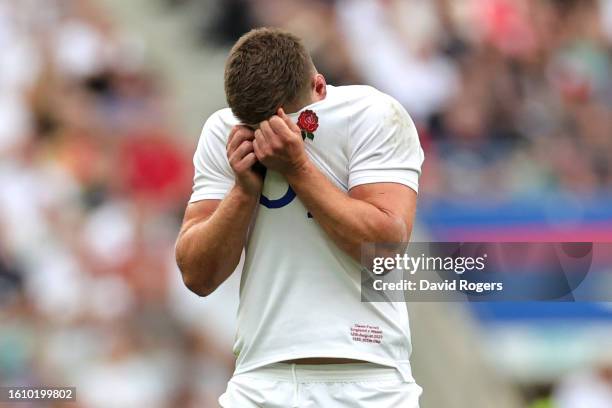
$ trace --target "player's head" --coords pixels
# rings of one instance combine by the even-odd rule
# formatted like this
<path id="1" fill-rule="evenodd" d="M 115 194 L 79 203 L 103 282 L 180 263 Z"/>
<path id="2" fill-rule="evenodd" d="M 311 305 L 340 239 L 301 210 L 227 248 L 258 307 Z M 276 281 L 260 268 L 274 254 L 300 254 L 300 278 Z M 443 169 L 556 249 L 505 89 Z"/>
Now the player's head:
<path id="1" fill-rule="evenodd" d="M 273 116 L 281 106 L 288 112 L 292 112 L 325 97 L 325 80 L 316 70 L 308 52 L 300 39 L 291 33 L 275 28 L 260 28 L 251 31 L 242 36 L 232 48 L 225 67 L 225 91 L 228 104 L 235 116 L 244 124 L 255 125 Z"/>

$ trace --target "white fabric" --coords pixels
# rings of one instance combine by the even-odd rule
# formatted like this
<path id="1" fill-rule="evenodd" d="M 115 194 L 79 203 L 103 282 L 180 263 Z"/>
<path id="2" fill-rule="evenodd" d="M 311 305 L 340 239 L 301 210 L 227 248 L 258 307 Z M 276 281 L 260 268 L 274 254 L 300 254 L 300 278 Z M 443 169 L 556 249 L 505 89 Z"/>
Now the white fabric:
<path id="1" fill-rule="evenodd" d="M 328 237 L 296 197 L 280 206 L 281 198 L 291 196 L 288 184 L 280 174 L 268 170 L 262 194 L 277 205 L 260 205 L 248 240 L 241 282 L 237 333 L 234 350 L 238 357 L 236 373 L 241 373 L 276 362 L 309 357 L 330 357 L 356 359 L 399 368 L 406 378 L 410 379 L 409 362 L 411 347 L 406 304 L 382 303 L 361 303 L 360 298 L 360 265 L 339 249 Z M 360 184 L 385 182 L 401 183 L 417 191 L 423 155 L 414 123 L 397 101 L 373 88 L 364 86 L 334 87 L 329 85 L 327 98 L 307 107 L 318 115 L 319 127 L 314 134 L 314 140 L 305 139 L 307 154 L 329 179 L 345 192 Z M 235 181 L 226 156 L 226 141 L 232 126 L 237 123 L 230 110 L 224 109 L 214 114 L 206 123 L 194 159 L 195 170 L 194 189 L 191 201 L 223 198 Z M 380 343 L 370 341 L 382 335 Z M 289 116 L 297 121 L 298 113 Z"/>
<path id="2" fill-rule="evenodd" d="M 229 383 L 226 391 L 218 401 L 223 408 L 306 408 L 315 407 L 338 408 L 344 407 L 377 408 L 418 408 L 422 390 L 415 382 L 404 382 L 396 370 L 367 364 L 355 364 L 307 366 L 292 364 L 276 364 L 250 372 L 234 376 Z"/>

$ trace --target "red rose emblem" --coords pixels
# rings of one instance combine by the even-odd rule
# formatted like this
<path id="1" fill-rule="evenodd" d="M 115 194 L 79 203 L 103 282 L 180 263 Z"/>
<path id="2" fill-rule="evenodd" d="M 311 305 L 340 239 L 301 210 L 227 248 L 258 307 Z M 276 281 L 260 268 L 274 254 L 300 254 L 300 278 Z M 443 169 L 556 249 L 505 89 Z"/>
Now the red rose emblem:
<path id="1" fill-rule="evenodd" d="M 297 124 L 300 129 L 308 133 L 314 133 L 319 127 L 317 114 L 311 110 L 304 110 L 300 115 L 298 119 L 298 123 Z"/>

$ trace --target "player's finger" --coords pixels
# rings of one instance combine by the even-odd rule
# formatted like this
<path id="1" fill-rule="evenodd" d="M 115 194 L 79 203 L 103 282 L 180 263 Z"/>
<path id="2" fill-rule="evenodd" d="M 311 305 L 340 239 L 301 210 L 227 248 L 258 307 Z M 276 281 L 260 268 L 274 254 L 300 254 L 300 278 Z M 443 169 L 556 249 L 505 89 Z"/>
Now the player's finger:
<path id="1" fill-rule="evenodd" d="M 254 136 L 252 130 L 247 127 L 238 125 L 237 129 L 231 140 L 228 144 L 228 152 L 231 153 L 246 140 L 252 140 Z"/>
<path id="2" fill-rule="evenodd" d="M 253 143 L 255 152 L 259 160 L 263 160 L 272 155 L 273 151 L 272 145 L 265 139 L 263 131 L 259 128 L 257 133 L 256 131 L 255 141 Z"/>
<path id="3" fill-rule="evenodd" d="M 255 153 L 254 152 L 250 152 L 241 160 L 237 163 L 236 167 L 238 171 L 243 171 L 251 168 L 258 161 Z"/>
<path id="4" fill-rule="evenodd" d="M 280 134 L 276 133 L 272 128 L 269 121 L 265 121 L 260 124 L 260 128 L 266 140 L 266 144 L 274 150 L 282 148 L 283 142 L 282 143 L 283 138 Z"/>
<path id="5" fill-rule="evenodd" d="M 255 139 L 259 139 L 259 145 L 262 149 L 266 147 L 269 143 L 269 136 L 263 132 L 263 127 L 262 129 L 263 121 L 259 126 L 255 133 Z"/>
<path id="6" fill-rule="evenodd" d="M 258 158 L 263 157 L 263 150 L 261 145 L 262 141 L 262 139 L 257 137 L 257 131 L 256 133 L 255 139 L 253 142 L 254 153 Z"/>
<path id="7" fill-rule="evenodd" d="M 235 126 L 233 130 L 233 134 L 231 134 L 231 138 L 228 142 L 227 149 L 227 153 L 231 155 L 244 141 L 248 140 L 252 140 L 254 136 L 252 130 L 244 126 Z"/>
<path id="8" fill-rule="evenodd" d="M 229 153 L 229 148 L 235 135 L 239 129 L 239 126 L 235 126 L 231 129 L 226 145 L 226 149 Z"/>
<path id="9" fill-rule="evenodd" d="M 253 143 L 250 141 L 243 141 L 243 143 L 235 149 L 230 158 L 230 162 L 237 163 L 241 161 L 245 156 L 254 151 L 253 148 Z"/>
<path id="10" fill-rule="evenodd" d="M 267 140 L 261 129 L 262 128 L 260 128 L 256 130 L 254 134 L 255 138 L 254 139 L 258 144 L 260 148 L 262 148 L 267 144 Z"/>
<path id="11" fill-rule="evenodd" d="M 275 135 L 275 134 L 271 127 L 269 123 L 269 121 L 262 121 L 260 125 L 260 129 L 266 141 L 269 143 L 271 142 Z"/>
<path id="12" fill-rule="evenodd" d="M 291 131 L 290 130 L 290 129 L 286 123 L 283 119 L 276 115 L 269 120 L 269 124 L 273 132 L 281 137 Z"/>
<path id="13" fill-rule="evenodd" d="M 295 132 L 300 132 L 300 128 L 297 125 L 292 119 L 287 116 L 283 108 L 279 108 L 277 112 L 277 115 L 286 123 L 289 128 L 290 129 Z"/>

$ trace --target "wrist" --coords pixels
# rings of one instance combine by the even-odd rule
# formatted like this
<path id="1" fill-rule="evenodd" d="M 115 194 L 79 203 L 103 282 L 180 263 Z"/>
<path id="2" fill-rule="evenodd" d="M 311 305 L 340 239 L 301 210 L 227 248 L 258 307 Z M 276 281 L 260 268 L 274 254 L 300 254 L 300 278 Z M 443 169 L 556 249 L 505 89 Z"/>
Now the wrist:
<path id="1" fill-rule="evenodd" d="M 247 203 L 258 200 L 260 195 L 260 191 L 254 191 L 251 189 L 246 188 L 237 182 L 232 189 L 232 193 L 236 198 L 242 202 Z"/>
<path id="2" fill-rule="evenodd" d="M 291 184 L 295 180 L 310 172 L 312 167 L 312 163 L 306 154 L 304 159 L 293 167 L 290 171 L 288 171 L 284 174 L 287 180 Z"/>

